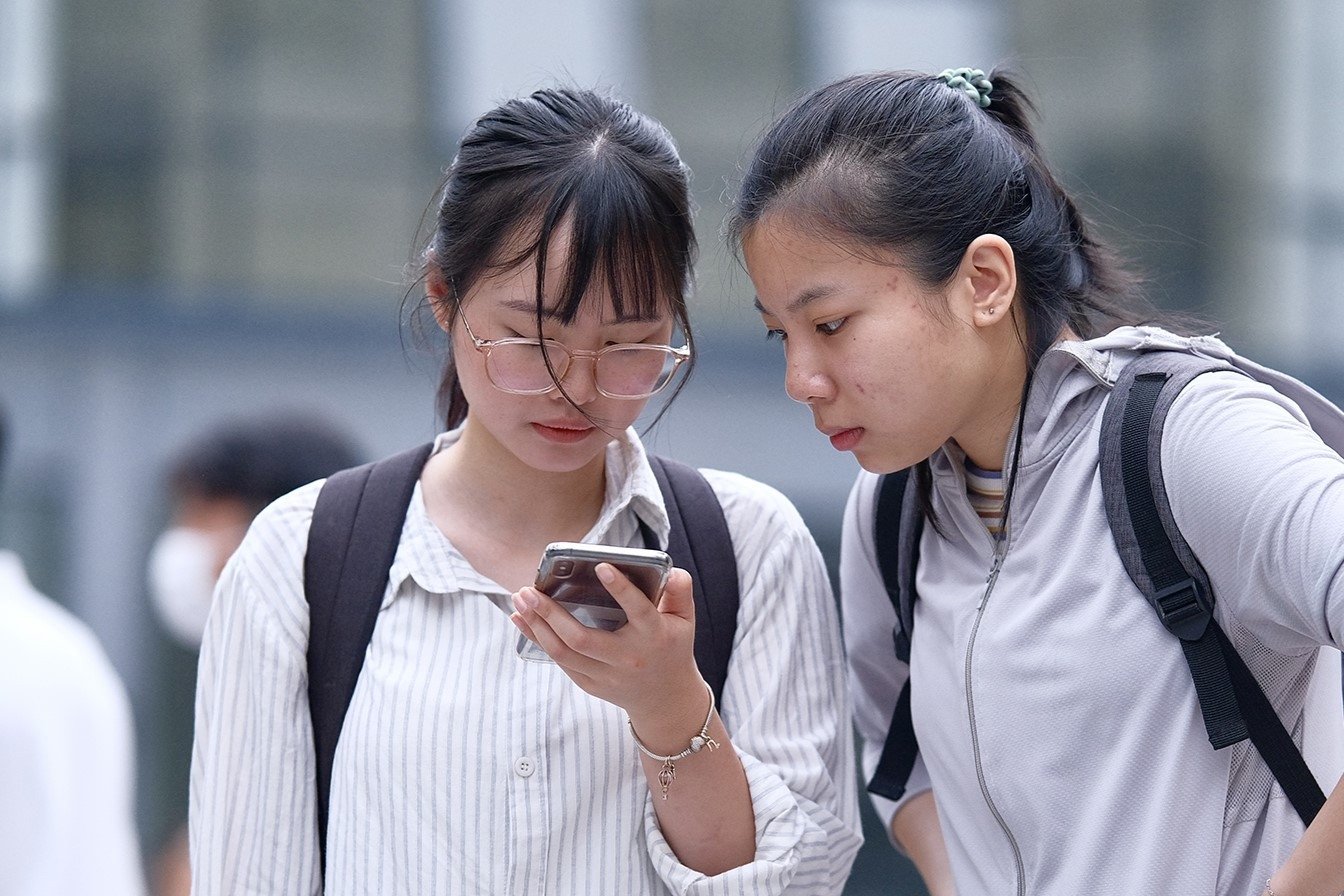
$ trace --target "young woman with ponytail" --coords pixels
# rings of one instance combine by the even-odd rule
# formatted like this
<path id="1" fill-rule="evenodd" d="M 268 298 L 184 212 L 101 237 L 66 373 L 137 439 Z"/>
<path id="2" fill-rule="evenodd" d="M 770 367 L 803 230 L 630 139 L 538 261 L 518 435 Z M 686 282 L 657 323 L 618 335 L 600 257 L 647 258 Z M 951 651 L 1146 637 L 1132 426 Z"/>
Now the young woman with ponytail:
<path id="1" fill-rule="evenodd" d="M 1295 403 L 1272 389 L 1232 371 L 1197 376 L 1170 407 L 1161 449 L 1162 474 L 1176 524 L 1206 569 L 1217 599 L 1214 616 L 1256 675 L 1329 798 L 1307 831 L 1249 743 L 1212 750 L 1182 651 L 1129 579 L 1107 522 L 1099 475 L 1100 417 L 1121 369 L 1152 349 L 1237 358 L 1216 338 L 1182 336 L 1150 324 L 1134 280 L 1120 270 L 1044 161 L 1030 122 L 1031 104 L 1011 74 L 962 69 L 935 76 L 909 72 L 858 75 L 824 86 L 796 103 L 767 130 L 750 160 L 727 228 L 749 271 L 767 332 L 783 341 L 788 395 L 811 408 L 817 429 L 863 466 L 846 511 L 841 567 L 844 624 L 867 773 L 877 764 L 898 695 L 908 678 L 920 757 L 900 800 L 874 798 L 896 844 L 911 855 L 934 894 L 1339 894 L 1344 885 L 1344 787 L 1337 649 L 1344 640 L 1344 464 L 1314 433 Z M 876 557 L 874 517 L 879 475 L 911 467 L 926 521 L 919 544 L 912 648 L 908 665 L 892 651 L 895 616 Z"/>

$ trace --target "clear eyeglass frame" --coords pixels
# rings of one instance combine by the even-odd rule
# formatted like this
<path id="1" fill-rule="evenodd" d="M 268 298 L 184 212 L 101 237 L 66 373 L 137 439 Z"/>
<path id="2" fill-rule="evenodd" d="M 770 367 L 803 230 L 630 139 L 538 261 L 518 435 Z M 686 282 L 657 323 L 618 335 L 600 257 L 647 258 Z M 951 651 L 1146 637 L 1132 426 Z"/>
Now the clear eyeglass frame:
<path id="1" fill-rule="evenodd" d="M 457 305 L 458 313 L 468 336 L 476 350 L 484 355 L 487 375 L 494 387 L 506 393 L 522 395 L 544 395 L 556 390 L 567 374 L 573 359 L 592 359 L 594 366 L 594 385 L 599 394 L 616 400 L 639 400 L 658 394 L 673 380 L 678 369 L 690 358 L 691 352 L 688 346 L 678 347 L 637 343 L 624 343 L 614 344 L 595 351 L 572 349 L 555 340 L 518 337 L 490 340 L 477 337 L 467 321 L 460 301 Z M 671 367 L 664 369 L 653 389 L 635 394 L 625 394 L 610 392 L 602 386 L 601 359 L 633 351 L 664 354 L 670 361 Z M 512 345 L 542 348 L 554 374 L 547 386 L 530 389 L 504 385 L 492 359 L 493 349 Z"/>

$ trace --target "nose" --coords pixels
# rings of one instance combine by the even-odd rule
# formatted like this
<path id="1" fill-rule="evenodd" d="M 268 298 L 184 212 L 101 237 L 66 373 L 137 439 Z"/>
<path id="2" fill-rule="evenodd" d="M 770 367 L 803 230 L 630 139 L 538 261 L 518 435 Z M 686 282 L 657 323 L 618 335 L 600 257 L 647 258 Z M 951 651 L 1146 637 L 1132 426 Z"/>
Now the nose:
<path id="1" fill-rule="evenodd" d="M 832 397 L 834 392 L 832 380 L 819 366 L 811 362 L 802 352 L 787 352 L 785 383 L 785 391 L 792 400 L 809 405 Z"/>
<path id="2" fill-rule="evenodd" d="M 591 354 L 572 354 L 569 361 L 568 368 L 561 379 L 566 395 L 575 405 L 581 406 L 591 402 L 599 395 L 595 383 L 596 365 L 596 357 Z M 560 395 L 560 390 L 556 390 L 553 394 Z M 562 394 L 560 399 L 565 400 Z"/>

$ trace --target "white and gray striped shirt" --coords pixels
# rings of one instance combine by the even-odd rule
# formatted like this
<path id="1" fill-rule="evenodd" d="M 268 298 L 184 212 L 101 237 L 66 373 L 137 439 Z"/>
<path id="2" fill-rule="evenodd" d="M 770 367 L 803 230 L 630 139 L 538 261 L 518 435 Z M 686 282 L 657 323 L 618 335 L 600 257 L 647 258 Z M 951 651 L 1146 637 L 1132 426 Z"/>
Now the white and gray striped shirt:
<path id="1" fill-rule="evenodd" d="M 428 518 L 417 486 L 372 640 L 336 752 L 332 781 L 326 894 L 387 894 L 824 894 L 840 892 L 860 841 L 849 708 L 835 606 L 820 554 L 793 506 L 775 490 L 735 474 L 704 471 L 724 507 L 739 568 L 742 604 L 721 714 L 747 772 L 758 834 L 755 862 L 710 878 L 680 864 L 657 828 L 650 795 L 621 710 L 580 691 L 556 666 L 518 659 L 507 590 L 477 573 Z M 302 589 L 302 563 L 317 483 L 279 500 L 259 516 L 220 580 L 200 659 L 191 783 L 190 829 L 194 896 L 319 893 L 314 756 L 306 689 L 307 606 Z M 599 519 L 585 541 L 637 544 L 639 518 L 665 541 L 669 522 L 638 437 L 631 430 L 607 450 L 607 496 Z M 457 434 L 440 436 L 439 450 Z"/>

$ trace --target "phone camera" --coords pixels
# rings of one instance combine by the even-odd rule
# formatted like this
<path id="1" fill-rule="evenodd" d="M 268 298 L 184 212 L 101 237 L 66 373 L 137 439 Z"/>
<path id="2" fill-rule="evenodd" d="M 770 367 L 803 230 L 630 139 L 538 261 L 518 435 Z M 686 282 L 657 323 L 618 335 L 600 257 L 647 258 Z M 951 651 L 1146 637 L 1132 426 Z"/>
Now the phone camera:
<path id="1" fill-rule="evenodd" d="M 574 569 L 574 564 L 572 560 L 564 559 L 556 562 L 553 568 L 553 574 L 558 578 L 566 578 L 572 576 Z"/>

